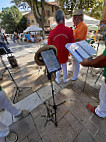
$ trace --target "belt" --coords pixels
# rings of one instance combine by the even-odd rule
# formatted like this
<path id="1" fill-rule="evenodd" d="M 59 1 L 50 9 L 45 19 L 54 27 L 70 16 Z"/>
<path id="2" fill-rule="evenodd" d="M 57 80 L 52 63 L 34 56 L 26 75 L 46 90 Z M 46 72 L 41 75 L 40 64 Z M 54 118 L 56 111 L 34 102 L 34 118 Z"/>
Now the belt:
<path id="1" fill-rule="evenodd" d="M 105 85 L 106 83 L 106 76 L 105 78 Z"/>

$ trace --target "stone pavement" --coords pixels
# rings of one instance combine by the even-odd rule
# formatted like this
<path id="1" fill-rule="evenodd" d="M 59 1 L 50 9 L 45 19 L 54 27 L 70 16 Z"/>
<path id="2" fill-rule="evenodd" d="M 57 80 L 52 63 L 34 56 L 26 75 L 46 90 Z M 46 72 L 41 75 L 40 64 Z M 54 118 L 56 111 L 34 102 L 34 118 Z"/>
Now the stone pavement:
<path id="1" fill-rule="evenodd" d="M 55 127 L 51 121 L 47 123 L 46 128 L 45 126 L 46 118 L 40 116 L 46 115 L 46 108 L 43 102 L 48 101 L 52 105 L 52 101 L 51 86 L 45 74 L 44 76 L 44 67 L 40 68 L 34 64 L 33 59 L 34 54 L 29 51 L 30 55 L 24 51 L 20 56 L 16 54 L 20 68 L 20 70 L 16 71 L 11 70 L 14 77 L 20 86 L 26 86 L 31 87 L 31 90 L 26 90 L 22 95 L 21 93 L 22 98 L 18 95 L 18 102 L 14 104 L 16 107 L 29 110 L 31 113 L 25 118 L 17 120 L 16 118 L 12 117 L 10 113 L 5 111 L 0 113 L 0 120 L 4 122 L 10 127 L 10 129 L 15 131 L 18 135 L 18 142 L 75 142 L 106 142 L 106 119 L 101 119 L 97 117 L 90 112 L 86 108 L 86 104 L 89 103 L 96 106 L 99 103 L 98 94 L 100 88 L 101 82 L 103 78 L 101 76 L 95 86 L 94 83 L 96 79 L 99 74 L 100 70 L 98 69 L 89 69 L 88 77 L 86 81 L 86 85 L 84 90 L 81 90 L 84 86 L 87 68 L 81 67 L 78 80 L 72 82 L 70 79 L 70 72 L 68 72 L 68 79 L 66 84 L 60 83 L 62 84 L 58 85 L 54 82 L 53 82 L 55 97 L 56 104 L 66 101 L 64 104 L 57 107 L 57 115 L 58 127 Z M 4 89 L 8 91 L 10 90 L 6 89 L 11 87 L 10 92 L 12 92 L 14 85 L 11 83 L 7 73 L 4 77 L 2 84 Z M 0 139 L 0 142 L 5 142 L 5 139 Z M 23 49 L 26 50 L 27 46 Z M 67 67 L 70 69 L 70 66 Z M 26 94 L 29 93 L 29 95 Z"/>
<path id="2" fill-rule="evenodd" d="M 58 127 L 55 127 L 53 123 L 51 121 L 47 123 L 46 127 L 44 126 L 46 121 L 45 117 L 41 117 L 41 116 L 46 114 L 46 107 L 40 102 L 44 102 L 47 98 L 50 104 L 52 104 L 52 100 L 50 88 L 51 87 L 47 86 L 38 91 L 36 95 L 35 98 L 31 95 L 32 97 L 32 102 L 30 99 L 26 100 L 23 99 L 21 103 L 21 100 L 19 103 L 19 107 L 28 109 L 28 106 L 32 107 L 30 108 L 31 114 L 25 118 L 19 120 L 14 121 L 14 118 L 13 121 L 15 122 L 10 125 L 10 129 L 15 131 L 18 135 L 18 142 L 55 142 L 53 141 L 60 142 L 105 142 L 106 140 L 106 119 L 101 119 L 94 115 L 86 109 L 86 105 L 87 103 L 91 103 L 93 105 L 97 105 L 99 102 L 97 98 L 95 97 L 97 93 L 94 93 L 94 88 L 91 87 L 91 88 L 89 93 L 86 87 L 90 87 L 88 84 L 87 84 L 84 92 L 79 89 L 83 87 L 83 82 L 79 80 L 78 80 L 74 82 L 69 81 L 67 85 L 65 87 L 64 84 L 58 85 L 54 83 L 56 105 L 65 100 L 66 102 L 65 104 L 58 106 L 57 111 L 57 115 Z M 34 100 L 36 104 L 37 101 L 39 103 L 38 107 L 34 106 Z M 0 142 L 4 142 L 4 139 L 0 139 Z M 9 114 L 8 116 L 6 119 L 9 119 Z M 29 104 L 28 104 L 27 100 L 28 101 L 30 100 Z M 38 94 L 39 98 L 37 98 L 37 94 Z"/>

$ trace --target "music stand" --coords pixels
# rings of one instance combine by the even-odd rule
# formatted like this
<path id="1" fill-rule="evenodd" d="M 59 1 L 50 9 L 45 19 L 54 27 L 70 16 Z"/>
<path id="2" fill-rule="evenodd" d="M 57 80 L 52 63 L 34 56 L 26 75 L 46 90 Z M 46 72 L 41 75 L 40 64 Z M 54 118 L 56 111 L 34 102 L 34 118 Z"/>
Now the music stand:
<path id="1" fill-rule="evenodd" d="M 81 63 L 85 57 L 86 60 L 87 59 L 92 59 L 92 56 L 98 52 L 92 47 L 92 46 L 88 44 L 89 43 L 84 40 L 74 43 L 67 43 L 65 46 L 66 48 L 72 55 L 77 61 L 77 62 Z M 86 83 L 88 75 L 89 67 L 88 67 L 85 79 L 84 84 L 84 85 L 83 89 L 80 90 L 84 91 L 85 89 Z"/>
<path id="2" fill-rule="evenodd" d="M 61 102 L 63 103 L 57 104 L 56 105 L 55 100 L 54 93 L 53 84 L 51 78 L 52 73 L 57 71 L 61 69 L 61 67 L 58 61 L 53 49 L 47 49 L 49 50 L 42 51 L 41 54 L 42 57 L 45 65 L 47 69 L 47 74 L 48 80 L 50 80 L 52 92 L 53 105 L 45 103 L 43 104 L 46 106 L 47 110 L 47 115 L 41 117 L 46 117 L 47 119 L 45 125 L 45 127 L 48 121 L 52 121 L 55 125 L 57 128 L 57 107 L 66 102 L 66 101 Z M 54 112 L 52 112 L 52 110 L 48 107 L 51 106 L 53 108 Z"/>
<path id="3" fill-rule="evenodd" d="M 5 72 L 7 70 L 11 78 L 11 79 L 15 85 L 16 88 L 16 91 L 14 97 L 13 97 L 13 103 L 15 103 L 15 99 L 17 97 L 17 94 L 23 90 L 19 88 L 24 88 L 24 87 L 19 87 L 14 79 L 8 67 L 6 66 L 5 62 L 3 61 L 3 59 L 2 59 L 2 55 L 9 54 L 9 52 L 4 47 L 0 47 L 0 58 L 1 58 L 1 61 L 5 69 Z M 10 52 L 11 53 L 11 52 Z M 25 88 L 26 88 L 26 87 Z"/>

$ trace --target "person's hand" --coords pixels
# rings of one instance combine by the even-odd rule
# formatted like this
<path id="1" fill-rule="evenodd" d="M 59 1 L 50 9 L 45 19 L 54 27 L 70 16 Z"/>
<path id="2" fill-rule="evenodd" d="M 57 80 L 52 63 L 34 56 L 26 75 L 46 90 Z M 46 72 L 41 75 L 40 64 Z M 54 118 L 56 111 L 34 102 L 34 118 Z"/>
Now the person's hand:
<path id="1" fill-rule="evenodd" d="M 82 66 L 86 66 L 88 62 L 87 58 L 86 60 L 85 58 L 81 63 Z"/>
<path id="2" fill-rule="evenodd" d="M 71 58 L 68 58 L 69 65 L 73 64 L 72 63 Z"/>

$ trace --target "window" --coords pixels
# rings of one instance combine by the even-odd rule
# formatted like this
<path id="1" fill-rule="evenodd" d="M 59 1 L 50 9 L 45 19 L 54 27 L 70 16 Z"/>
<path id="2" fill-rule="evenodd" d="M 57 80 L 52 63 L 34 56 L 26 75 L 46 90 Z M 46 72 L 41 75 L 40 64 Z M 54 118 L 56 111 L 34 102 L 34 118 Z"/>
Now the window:
<path id="1" fill-rule="evenodd" d="M 27 19 L 27 23 L 30 24 L 30 19 Z"/>
<path id="2" fill-rule="evenodd" d="M 32 20 L 32 24 L 33 23 L 36 21 Z"/>
<path id="3" fill-rule="evenodd" d="M 46 12 L 47 17 L 50 17 L 50 11 L 48 9 Z"/>
<path id="4" fill-rule="evenodd" d="M 52 12 L 54 12 L 54 6 L 52 6 Z"/>
<path id="5" fill-rule="evenodd" d="M 44 10 L 44 16 L 46 16 L 46 10 Z"/>

